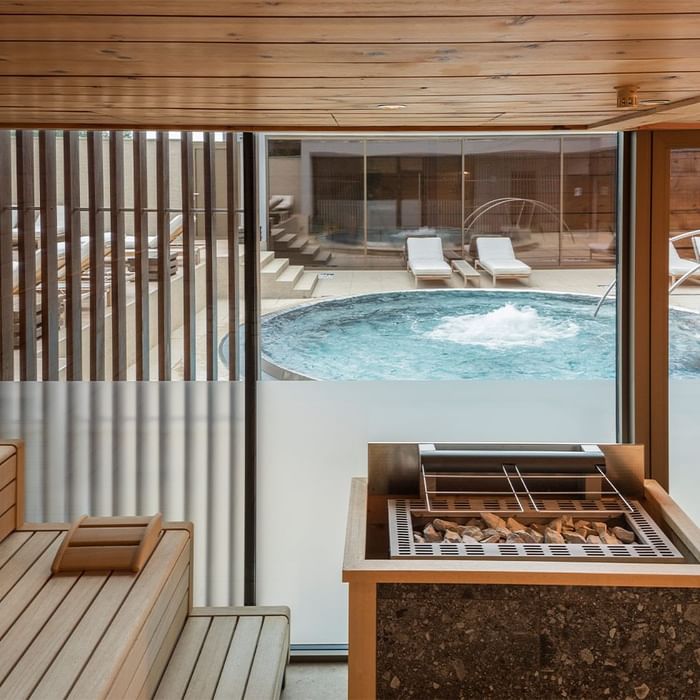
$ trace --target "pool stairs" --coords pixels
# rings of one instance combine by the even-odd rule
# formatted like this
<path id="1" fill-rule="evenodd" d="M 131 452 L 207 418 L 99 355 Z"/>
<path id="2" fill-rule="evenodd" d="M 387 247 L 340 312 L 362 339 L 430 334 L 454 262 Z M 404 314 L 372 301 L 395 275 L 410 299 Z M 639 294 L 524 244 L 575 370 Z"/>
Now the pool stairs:
<path id="1" fill-rule="evenodd" d="M 306 271 L 303 265 L 291 265 L 289 258 L 276 257 L 275 251 L 260 251 L 260 290 L 262 298 L 307 298 L 311 297 L 318 282 L 318 276 L 316 272 Z M 239 246 L 239 261 L 242 267 L 244 260 L 244 253 L 243 246 Z"/>
<path id="2" fill-rule="evenodd" d="M 306 225 L 300 215 L 295 214 L 272 225 L 270 232 L 270 238 L 271 248 L 277 253 L 289 258 L 291 264 L 296 265 L 314 266 L 315 267 L 328 265 L 332 256 L 331 252 L 325 249 L 307 233 Z"/>

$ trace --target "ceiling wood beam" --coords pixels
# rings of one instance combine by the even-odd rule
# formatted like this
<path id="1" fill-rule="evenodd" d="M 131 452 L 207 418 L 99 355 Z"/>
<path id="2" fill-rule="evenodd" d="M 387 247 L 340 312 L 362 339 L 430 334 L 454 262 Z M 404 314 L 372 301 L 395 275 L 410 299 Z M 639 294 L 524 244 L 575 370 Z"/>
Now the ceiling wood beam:
<path id="1" fill-rule="evenodd" d="M 691 122 L 700 121 L 700 95 L 646 110 L 630 112 L 592 124 L 590 128 L 594 130 L 629 130 L 669 121 L 678 122 L 686 121 Z"/>

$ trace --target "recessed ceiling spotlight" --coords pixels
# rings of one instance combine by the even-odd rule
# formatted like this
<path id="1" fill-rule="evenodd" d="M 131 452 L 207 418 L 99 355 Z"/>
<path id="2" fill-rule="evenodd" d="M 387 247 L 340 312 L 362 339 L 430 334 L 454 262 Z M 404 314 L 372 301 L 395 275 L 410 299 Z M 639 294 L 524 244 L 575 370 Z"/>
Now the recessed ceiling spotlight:
<path id="1" fill-rule="evenodd" d="M 639 103 L 643 106 L 661 106 L 666 105 L 671 103 L 670 99 L 657 98 L 659 99 L 652 98 L 647 99 L 641 99 Z"/>
<path id="2" fill-rule="evenodd" d="M 406 104 L 388 103 L 380 104 L 376 105 L 377 109 L 392 110 L 406 109 Z"/>

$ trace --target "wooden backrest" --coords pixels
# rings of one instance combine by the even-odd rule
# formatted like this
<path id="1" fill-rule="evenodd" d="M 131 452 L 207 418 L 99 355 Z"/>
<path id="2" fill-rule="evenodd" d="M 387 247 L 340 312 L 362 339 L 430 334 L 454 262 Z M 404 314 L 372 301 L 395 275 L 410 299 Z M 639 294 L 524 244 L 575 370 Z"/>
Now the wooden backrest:
<path id="1" fill-rule="evenodd" d="M 0 542 L 13 531 L 22 525 L 24 521 L 24 458 L 23 443 L 19 441 L 12 441 L 2 440 L 0 444 Z"/>

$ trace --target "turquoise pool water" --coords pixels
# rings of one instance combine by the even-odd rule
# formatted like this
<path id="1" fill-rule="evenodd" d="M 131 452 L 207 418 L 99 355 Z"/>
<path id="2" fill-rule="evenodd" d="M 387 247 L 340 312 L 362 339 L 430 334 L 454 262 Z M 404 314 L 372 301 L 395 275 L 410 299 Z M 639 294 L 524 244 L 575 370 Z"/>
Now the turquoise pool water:
<path id="1" fill-rule="evenodd" d="M 269 370 L 270 364 L 306 377 L 326 380 L 447 379 L 613 379 L 615 375 L 616 331 L 614 302 L 605 303 L 596 319 L 592 315 L 599 298 L 587 295 L 529 292 L 462 290 L 381 293 L 327 300 L 263 317 L 261 324 L 262 353 Z M 700 314 L 671 309 L 671 373 L 676 376 L 700 377 Z"/>

